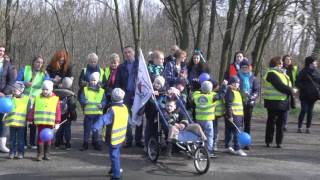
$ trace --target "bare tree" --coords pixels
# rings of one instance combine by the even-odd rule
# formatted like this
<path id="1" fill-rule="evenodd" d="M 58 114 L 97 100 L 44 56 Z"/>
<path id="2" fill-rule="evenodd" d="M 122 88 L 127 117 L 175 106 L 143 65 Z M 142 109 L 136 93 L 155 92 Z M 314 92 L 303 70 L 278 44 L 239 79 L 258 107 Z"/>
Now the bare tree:
<path id="1" fill-rule="evenodd" d="M 5 20 L 6 38 L 6 53 L 9 54 L 11 53 L 12 39 L 12 35 L 15 27 L 16 17 L 19 7 L 19 0 L 16 1 L 15 4 L 15 12 L 11 23 L 11 17 L 10 13 L 13 6 L 12 4 L 12 0 L 7 0 L 6 7 L 5 16 Z"/>
<path id="2" fill-rule="evenodd" d="M 139 56 L 139 51 L 141 48 L 141 13 L 142 13 L 141 11 L 143 0 L 139 0 L 138 3 L 137 11 L 137 15 L 136 16 L 135 8 L 135 4 L 134 0 L 130 0 L 130 5 L 131 21 L 133 33 L 133 37 L 135 46 L 135 50 L 136 54 L 135 55 L 137 60 Z"/>
<path id="3" fill-rule="evenodd" d="M 210 24 L 208 37 L 207 54 L 207 61 L 211 61 L 211 55 L 212 47 L 214 39 L 214 32 L 216 13 L 216 2 L 217 2 L 216 0 L 212 0 L 211 2 L 210 19 Z"/>

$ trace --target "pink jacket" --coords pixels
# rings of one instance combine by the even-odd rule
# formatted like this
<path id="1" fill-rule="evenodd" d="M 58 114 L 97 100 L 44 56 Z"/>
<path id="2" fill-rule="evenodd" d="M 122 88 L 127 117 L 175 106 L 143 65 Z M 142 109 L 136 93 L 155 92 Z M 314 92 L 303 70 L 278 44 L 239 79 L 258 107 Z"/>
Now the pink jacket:
<path id="1" fill-rule="evenodd" d="M 60 102 L 59 100 L 57 105 L 55 117 L 56 117 L 55 120 L 55 124 L 59 124 L 61 121 L 61 111 Z M 28 120 L 29 122 L 33 122 L 34 120 L 34 112 L 35 114 L 34 105 L 33 107 L 29 113 L 28 114 Z M 53 92 L 51 96 L 56 96 Z"/>

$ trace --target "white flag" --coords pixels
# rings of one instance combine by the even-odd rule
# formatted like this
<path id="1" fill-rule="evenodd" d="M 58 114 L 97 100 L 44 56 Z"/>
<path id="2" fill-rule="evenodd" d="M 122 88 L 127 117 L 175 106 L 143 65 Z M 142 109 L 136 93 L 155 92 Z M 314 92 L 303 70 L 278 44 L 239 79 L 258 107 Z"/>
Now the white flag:
<path id="1" fill-rule="evenodd" d="M 153 88 L 149 75 L 145 61 L 141 48 L 139 51 L 139 59 L 138 57 L 139 62 L 137 78 L 136 83 L 135 95 L 133 105 L 131 111 L 132 111 L 132 115 L 131 124 L 135 125 L 140 126 L 142 122 L 142 114 L 140 117 L 138 114 L 139 110 L 143 107 L 153 94 Z"/>

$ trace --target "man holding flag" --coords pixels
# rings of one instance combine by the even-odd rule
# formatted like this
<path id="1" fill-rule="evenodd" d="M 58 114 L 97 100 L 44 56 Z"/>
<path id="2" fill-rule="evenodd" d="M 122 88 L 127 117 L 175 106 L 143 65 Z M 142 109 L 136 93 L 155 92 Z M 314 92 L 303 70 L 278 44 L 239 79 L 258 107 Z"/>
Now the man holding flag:
<path id="1" fill-rule="evenodd" d="M 127 107 L 129 110 L 132 107 L 135 95 L 138 66 L 139 61 L 135 59 L 135 53 L 134 48 L 130 46 L 126 46 L 123 50 L 124 54 L 124 58 L 125 60 L 119 67 L 116 77 L 115 87 L 120 88 L 125 91 L 124 103 Z M 135 142 L 137 147 L 143 147 L 143 145 L 141 141 L 142 137 L 142 122 L 140 126 L 136 126 L 135 133 Z M 133 138 L 131 126 L 129 123 L 126 135 L 126 142 L 123 148 L 127 148 L 132 146 L 133 142 Z"/>

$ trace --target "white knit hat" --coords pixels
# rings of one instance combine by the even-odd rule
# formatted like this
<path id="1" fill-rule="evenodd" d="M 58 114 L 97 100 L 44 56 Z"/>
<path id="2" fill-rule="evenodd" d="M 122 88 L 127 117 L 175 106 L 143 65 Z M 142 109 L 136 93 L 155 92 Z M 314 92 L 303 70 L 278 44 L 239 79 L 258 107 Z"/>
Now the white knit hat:
<path id="1" fill-rule="evenodd" d="M 113 102 L 119 103 L 123 102 L 124 96 L 125 96 L 125 92 L 120 88 L 117 88 L 113 89 L 111 97 Z"/>
<path id="2" fill-rule="evenodd" d="M 42 89 L 46 89 L 50 92 L 54 91 L 53 90 L 53 82 L 49 80 L 45 80 L 44 82 L 43 80 Z"/>
<path id="3" fill-rule="evenodd" d="M 201 85 L 201 91 L 204 93 L 210 93 L 212 90 L 213 86 L 211 82 L 209 81 L 204 81 Z"/>
<path id="4" fill-rule="evenodd" d="M 165 78 L 162 76 L 157 76 L 154 80 L 154 82 L 159 82 L 161 85 L 162 88 L 165 84 Z"/>
<path id="5" fill-rule="evenodd" d="M 69 89 L 71 89 L 73 83 L 73 79 L 75 78 L 72 77 L 65 77 L 64 79 L 63 77 L 62 84 L 62 88 Z"/>
<path id="6" fill-rule="evenodd" d="M 95 72 L 91 74 L 90 77 L 90 81 L 93 80 L 99 81 L 100 77 L 100 73 L 99 72 Z"/>

